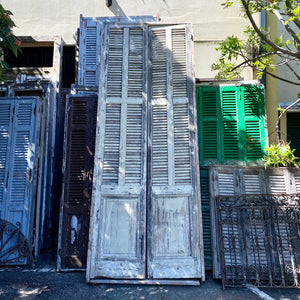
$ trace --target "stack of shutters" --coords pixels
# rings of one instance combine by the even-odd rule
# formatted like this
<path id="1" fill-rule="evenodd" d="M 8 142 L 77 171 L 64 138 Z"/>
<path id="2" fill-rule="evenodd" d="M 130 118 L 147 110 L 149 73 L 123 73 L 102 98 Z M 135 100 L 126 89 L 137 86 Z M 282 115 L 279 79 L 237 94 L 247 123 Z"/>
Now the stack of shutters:
<path id="1" fill-rule="evenodd" d="M 40 151 L 41 135 L 42 137 L 41 126 L 42 115 L 41 104 L 37 97 L 10 97 L 10 98 L 0 98 L 0 218 L 9 222 L 19 228 L 31 244 L 33 236 L 34 215 L 36 200 L 40 193 L 42 170 L 38 173 L 37 169 L 40 163 L 40 159 L 41 155 Z M 28 260 L 24 257 L 15 260 L 11 257 L 11 264 L 26 264 Z M 15 246 L 16 241 L 12 241 L 4 250 Z"/>
<path id="2" fill-rule="evenodd" d="M 196 89 L 198 121 L 198 136 L 201 177 L 201 197 L 202 203 L 205 262 L 206 269 L 212 269 L 212 257 L 210 215 L 208 187 L 208 165 L 215 164 L 255 164 L 259 162 L 263 156 L 265 146 L 267 142 L 266 135 L 264 92 L 262 86 L 252 85 L 199 85 Z"/>
<path id="3" fill-rule="evenodd" d="M 94 92 L 81 91 L 77 95 L 69 97 L 66 106 L 63 169 L 63 191 L 61 199 L 59 229 L 58 254 L 58 269 L 66 271 L 70 270 L 86 269 L 87 246 L 88 244 L 90 209 L 90 205 L 92 182 L 92 172 L 94 165 L 94 147 L 96 131 L 97 97 Z M 87 87 L 99 86 L 99 69 L 104 26 L 105 23 L 114 23 L 119 22 L 126 23 L 155 21 L 155 17 L 149 16 L 130 17 L 86 18 L 81 16 L 80 23 L 79 50 L 78 84 Z M 135 77 L 141 75 L 135 62 L 136 53 L 132 53 L 130 58 L 132 62 L 131 67 L 135 69 L 138 74 L 133 72 L 130 81 L 135 84 Z M 135 132 L 135 127 L 134 119 L 138 117 L 140 108 L 133 107 L 131 111 L 131 118 L 133 119 L 132 132 Z M 115 64 L 122 63 L 117 57 L 112 57 L 110 63 L 113 70 Z M 131 38 L 131 44 L 138 42 L 139 34 L 137 33 Z M 112 115 L 121 111 L 112 107 Z M 116 90 L 120 89 L 120 77 L 118 83 L 115 84 Z M 137 157 L 133 155 L 131 160 L 135 161 Z M 133 133 L 132 139 L 136 138 L 135 133 Z M 82 156 L 76 154 L 82 152 Z M 131 92 L 130 96 L 134 96 Z"/>

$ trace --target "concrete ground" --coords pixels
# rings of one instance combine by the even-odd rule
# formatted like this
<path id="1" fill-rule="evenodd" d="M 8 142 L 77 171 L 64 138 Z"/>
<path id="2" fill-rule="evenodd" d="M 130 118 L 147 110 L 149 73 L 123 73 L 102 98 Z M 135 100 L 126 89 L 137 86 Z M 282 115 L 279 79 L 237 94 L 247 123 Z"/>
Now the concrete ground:
<path id="1" fill-rule="evenodd" d="M 46 255 L 39 260 L 35 265 L 33 269 L 16 267 L 4 268 L 0 269 L 0 299 L 60 299 L 65 300 L 90 299 L 113 300 L 148 300 L 152 299 L 159 300 L 191 300 L 195 299 L 208 300 L 252 300 L 256 299 L 275 300 L 300 300 L 300 289 L 264 288 L 249 287 L 245 288 L 229 288 L 224 290 L 220 281 L 213 280 L 209 273 L 205 282 L 199 287 L 187 286 L 170 286 L 124 285 L 93 285 L 85 283 L 85 272 L 80 272 L 58 273 L 55 269 L 55 257 L 50 257 Z"/>

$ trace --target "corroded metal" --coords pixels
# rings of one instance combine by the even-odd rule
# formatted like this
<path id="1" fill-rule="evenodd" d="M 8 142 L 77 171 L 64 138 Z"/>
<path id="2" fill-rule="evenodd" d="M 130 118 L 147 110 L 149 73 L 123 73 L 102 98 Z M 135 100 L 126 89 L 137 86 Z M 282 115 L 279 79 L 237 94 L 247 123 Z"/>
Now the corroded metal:
<path id="1" fill-rule="evenodd" d="M 21 225 L 18 221 L 16 225 L 15 225 L 7 221 L 0 219 L 0 265 L 15 265 L 31 263 L 32 261 L 32 254 L 30 245 L 28 241 L 20 229 Z"/>
<path id="2" fill-rule="evenodd" d="M 300 287 L 300 194 L 273 194 L 269 195 L 263 194 L 257 195 L 217 196 L 215 202 L 217 222 L 218 226 L 221 258 L 222 277 L 223 287 L 231 287 L 243 285 L 250 283 L 260 286 L 269 287 Z"/>

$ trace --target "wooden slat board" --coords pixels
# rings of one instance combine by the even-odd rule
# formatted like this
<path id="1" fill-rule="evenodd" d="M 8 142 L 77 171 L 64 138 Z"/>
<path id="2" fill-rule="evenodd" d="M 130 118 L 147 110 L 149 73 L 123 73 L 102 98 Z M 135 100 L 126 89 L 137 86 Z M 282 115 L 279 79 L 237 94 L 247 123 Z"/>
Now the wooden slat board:
<path id="1" fill-rule="evenodd" d="M 78 270 L 86 268 L 90 212 L 90 207 L 92 192 L 92 187 L 96 130 L 97 96 L 88 95 L 86 96 L 68 96 L 66 106 L 65 133 L 63 167 L 63 188 L 60 211 L 60 218 L 58 250 L 58 270 Z"/>
<path id="2" fill-rule="evenodd" d="M 240 253 L 240 247 L 244 247 L 237 238 L 234 242 L 229 238 L 224 240 L 223 250 L 220 245 L 220 230 L 224 233 L 231 232 L 231 237 L 246 236 L 239 231 L 241 226 L 244 222 L 242 219 L 237 221 L 238 223 L 230 225 L 221 225 L 217 222 L 216 201 L 216 196 L 245 195 L 277 194 L 292 194 L 300 192 L 300 187 L 299 183 L 300 173 L 299 169 L 277 168 L 270 168 L 266 170 L 262 167 L 221 166 L 210 166 L 209 170 L 210 182 L 210 194 L 211 214 L 213 253 L 213 274 L 214 278 L 222 278 L 221 252 L 222 250 L 226 265 L 226 259 L 232 261 L 231 253 Z M 248 265 L 253 259 L 257 265 L 267 265 L 268 253 L 267 248 L 262 239 L 257 243 L 263 243 L 257 248 L 261 251 L 258 256 L 251 258 L 251 255 L 242 256 L 233 258 L 237 264 L 245 265 L 247 260 Z M 255 234 L 263 236 L 265 232 L 264 218 L 262 217 L 263 211 L 259 206 L 252 210 L 254 215 L 252 217 L 257 219 L 258 223 L 261 218 L 261 224 L 257 223 L 255 227 Z M 282 241 L 283 248 L 288 249 L 288 244 L 284 245 L 288 240 L 285 222 L 281 223 L 280 218 L 278 218 L 278 228 L 280 236 L 285 237 Z M 229 249 L 235 245 L 237 251 L 224 252 L 224 249 Z"/>

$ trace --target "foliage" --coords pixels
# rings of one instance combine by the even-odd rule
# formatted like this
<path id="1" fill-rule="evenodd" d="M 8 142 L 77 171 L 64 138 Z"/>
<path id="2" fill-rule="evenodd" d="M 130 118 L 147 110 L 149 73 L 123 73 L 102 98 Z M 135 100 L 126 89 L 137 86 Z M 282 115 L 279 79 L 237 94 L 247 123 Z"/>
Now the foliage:
<path id="1" fill-rule="evenodd" d="M 277 144 L 274 144 L 270 146 L 265 148 L 265 155 L 263 159 L 265 167 L 270 167 L 268 166 L 277 167 L 299 167 L 300 163 L 297 157 L 295 157 L 294 152 L 295 150 L 290 148 L 290 147 L 289 143 L 286 143 L 282 141 Z"/>
<path id="2" fill-rule="evenodd" d="M 20 46 L 21 42 L 19 38 L 15 36 L 12 32 L 12 30 L 15 26 L 15 24 L 11 18 L 12 12 L 8 11 L 10 10 L 5 10 L 1 4 L 0 5 L 0 58 L 3 58 L 5 52 L 8 51 L 12 51 L 15 56 L 17 56 L 17 55 L 20 50 Z M 8 65 L 3 59 L 1 59 L 0 64 L 0 79 L 3 79 L 3 70 L 10 67 Z"/>
<path id="3" fill-rule="evenodd" d="M 242 70 L 246 67 L 250 67 L 256 71 L 259 79 L 265 73 L 291 84 L 300 85 L 300 69 L 295 69 L 291 63 L 293 61 L 300 62 L 300 0 L 225 0 L 224 7 L 229 9 L 235 2 L 240 5 L 243 16 L 249 20 L 251 25 L 244 30 L 246 38 L 243 40 L 234 35 L 231 36 L 219 44 L 217 50 L 221 52 L 221 55 L 217 62 L 212 65 L 212 70 L 217 70 L 218 72 L 216 79 L 228 79 L 239 78 Z M 282 25 L 284 29 L 284 34 L 276 38 L 272 38 L 270 33 L 266 28 L 258 27 L 253 18 L 253 14 L 264 11 L 275 16 Z M 279 76 L 272 73 L 273 69 L 286 65 L 290 70 L 294 78 L 290 80 Z"/>

